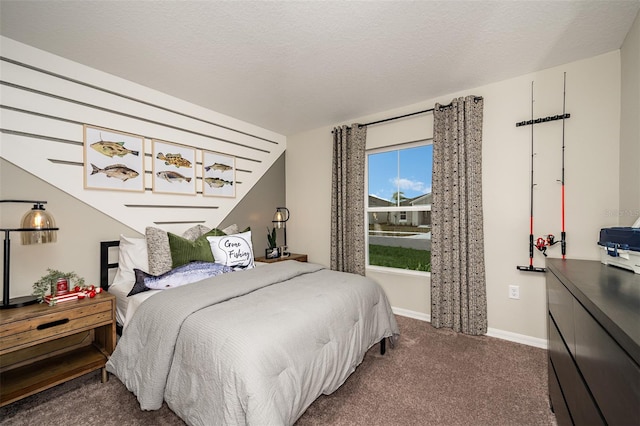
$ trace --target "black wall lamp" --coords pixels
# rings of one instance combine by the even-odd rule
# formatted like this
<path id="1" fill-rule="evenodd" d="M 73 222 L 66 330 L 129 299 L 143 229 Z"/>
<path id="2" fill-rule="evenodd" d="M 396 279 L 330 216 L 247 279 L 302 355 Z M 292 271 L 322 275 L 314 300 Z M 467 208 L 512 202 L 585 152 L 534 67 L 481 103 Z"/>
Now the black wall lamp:
<path id="1" fill-rule="evenodd" d="M 33 304 L 37 302 L 36 296 L 26 296 L 17 298 L 10 300 L 10 232 L 20 232 L 22 236 L 21 240 L 23 245 L 42 244 L 56 242 L 57 238 L 57 229 L 53 216 L 45 210 L 43 205 L 47 203 L 46 201 L 12 200 L 0 200 L 0 203 L 26 203 L 33 204 L 33 208 L 24 215 L 22 219 L 20 228 L 4 228 L 0 230 L 4 232 L 3 296 L 3 300 L 0 309 L 13 308 Z"/>

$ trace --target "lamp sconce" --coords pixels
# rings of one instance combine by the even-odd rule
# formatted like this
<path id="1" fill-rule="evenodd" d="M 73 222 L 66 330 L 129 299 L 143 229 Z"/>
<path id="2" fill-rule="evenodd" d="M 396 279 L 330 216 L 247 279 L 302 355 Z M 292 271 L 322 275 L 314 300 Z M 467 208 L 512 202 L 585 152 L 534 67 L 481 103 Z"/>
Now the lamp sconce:
<path id="1" fill-rule="evenodd" d="M 277 207 L 272 221 L 273 227 L 279 229 L 283 229 L 284 244 L 284 248 L 281 254 L 283 256 L 287 256 L 290 254 L 286 250 L 287 246 L 286 231 L 286 222 L 290 219 L 290 214 L 289 210 L 285 207 Z"/>
<path id="2" fill-rule="evenodd" d="M 4 232 L 3 295 L 3 300 L 0 309 L 12 308 L 24 306 L 36 303 L 37 299 L 33 296 L 27 296 L 16 298 L 10 301 L 10 232 L 20 232 L 22 236 L 21 240 L 23 245 L 40 244 L 56 242 L 58 226 L 56 227 L 54 218 L 50 213 L 46 212 L 43 205 L 48 201 L 10 200 L 0 200 L 0 203 L 26 203 L 33 204 L 33 208 L 24 215 L 22 219 L 20 228 L 5 228 L 0 230 Z"/>

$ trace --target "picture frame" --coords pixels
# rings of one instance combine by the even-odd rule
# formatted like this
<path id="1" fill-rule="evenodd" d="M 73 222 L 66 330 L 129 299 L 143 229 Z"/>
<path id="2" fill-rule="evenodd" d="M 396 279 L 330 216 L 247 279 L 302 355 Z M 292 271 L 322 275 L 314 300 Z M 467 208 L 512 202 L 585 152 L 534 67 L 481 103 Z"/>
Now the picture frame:
<path id="1" fill-rule="evenodd" d="M 274 247 L 272 248 L 266 248 L 265 251 L 265 258 L 268 259 L 276 259 L 280 257 L 280 252 L 278 247 Z"/>
<path id="2" fill-rule="evenodd" d="M 144 149 L 144 137 L 115 130 L 84 124 L 83 129 L 83 148 L 84 168 L 83 179 L 84 189 L 97 189 L 144 192 L 145 188 Z"/>
<path id="3" fill-rule="evenodd" d="M 203 151 L 202 171 L 203 181 L 203 196 L 232 197 L 236 197 L 236 174 L 235 157 L 214 152 L 208 151 Z"/>
<path id="4" fill-rule="evenodd" d="M 152 189 L 154 193 L 168 193 L 173 194 L 196 195 L 196 149 L 188 146 L 152 139 Z"/>

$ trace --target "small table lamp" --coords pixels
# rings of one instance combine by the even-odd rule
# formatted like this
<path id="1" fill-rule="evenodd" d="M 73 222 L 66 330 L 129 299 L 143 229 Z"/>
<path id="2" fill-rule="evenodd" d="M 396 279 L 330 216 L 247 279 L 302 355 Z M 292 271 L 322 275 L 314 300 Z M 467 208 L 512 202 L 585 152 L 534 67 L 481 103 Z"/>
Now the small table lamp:
<path id="1" fill-rule="evenodd" d="M 284 243 L 285 251 L 287 246 L 286 235 L 286 223 L 289 219 L 290 215 L 289 210 L 285 207 L 277 207 L 276 212 L 272 221 L 273 227 L 279 229 L 283 229 Z M 284 252 L 283 251 L 282 255 L 287 257 L 288 253 Z"/>
<path id="2" fill-rule="evenodd" d="M 12 308 L 24 306 L 36 303 L 37 299 L 33 296 L 26 296 L 17 298 L 10 300 L 10 232 L 22 232 L 22 245 L 41 244 L 55 242 L 57 238 L 57 229 L 52 215 L 45 211 L 43 204 L 48 203 L 44 201 L 12 200 L 0 200 L 0 203 L 28 203 L 33 204 L 33 208 L 23 216 L 20 228 L 12 228 L 0 229 L 5 235 L 4 241 L 3 300 L 0 309 Z"/>

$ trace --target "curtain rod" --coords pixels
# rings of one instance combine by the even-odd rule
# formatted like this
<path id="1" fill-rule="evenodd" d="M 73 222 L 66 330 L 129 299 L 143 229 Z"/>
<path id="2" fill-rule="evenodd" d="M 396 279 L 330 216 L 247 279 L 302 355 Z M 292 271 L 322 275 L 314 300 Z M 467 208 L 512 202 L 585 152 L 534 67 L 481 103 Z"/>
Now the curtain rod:
<path id="1" fill-rule="evenodd" d="M 364 127 L 382 123 L 407 117 L 434 111 L 434 107 L 426 110 L 411 113 L 393 117 L 380 120 L 363 124 L 358 124 L 359 127 Z M 352 127 L 348 126 L 346 127 L 349 129 Z M 333 129 L 330 133 L 334 133 Z"/>
<path id="2" fill-rule="evenodd" d="M 432 112 L 436 109 L 434 108 L 424 110 L 415 112 L 402 115 L 376 121 L 363 124 L 359 124 L 359 126 L 369 126 L 395 120 L 412 116 L 430 112 Z M 474 101 L 478 102 L 476 101 L 483 99 L 481 96 L 474 97 Z M 440 109 L 451 106 L 451 103 L 446 105 L 440 105 Z M 330 132 L 333 133 L 333 130 Z"/>
<path id="3" fill-rule="evenodd" d="M 360 126 L 368 126 L 399 119 L 411 116 L 425 113 L 434 111 L 434 108 L 430 108 L 425 110 L 411 113 L 393 117 L 376 121 L 363 124 L 363 125 Z"/>

